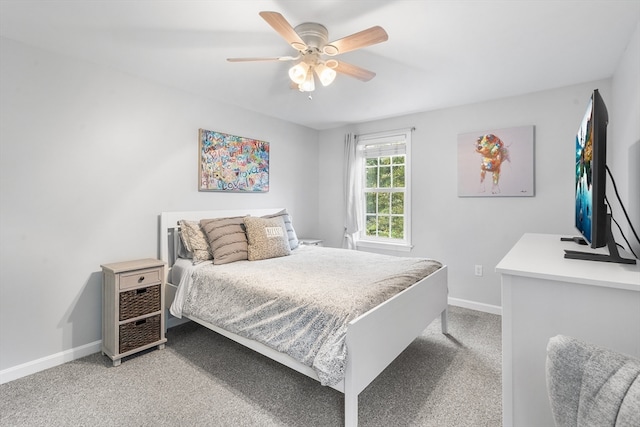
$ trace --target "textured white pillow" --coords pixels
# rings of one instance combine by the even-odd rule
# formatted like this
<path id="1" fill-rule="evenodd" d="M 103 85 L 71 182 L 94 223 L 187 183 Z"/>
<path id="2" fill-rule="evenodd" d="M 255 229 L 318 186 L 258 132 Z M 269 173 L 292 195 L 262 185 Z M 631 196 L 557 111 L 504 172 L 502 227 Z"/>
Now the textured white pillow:
<path id="1" fill-rule="evenodd" d="M 206 237 L 198 222 L 192 221 L 180 220 L 179 222 L 181 239 L 187 251 L 192 254 L 192 259 L 194 264 L 204 261 L 212 259 L 212 254 L 209 249 L 209 245 Z"/>
<path id="2" fill-rule="evenodd" d="M 279 257 L 289 255 L 291 251 L 287 232 L 283 218 L 279 216 L 274 218 L 245 217 L 244 221 L 248 243 L 248 260 L 252 261 Z"/>

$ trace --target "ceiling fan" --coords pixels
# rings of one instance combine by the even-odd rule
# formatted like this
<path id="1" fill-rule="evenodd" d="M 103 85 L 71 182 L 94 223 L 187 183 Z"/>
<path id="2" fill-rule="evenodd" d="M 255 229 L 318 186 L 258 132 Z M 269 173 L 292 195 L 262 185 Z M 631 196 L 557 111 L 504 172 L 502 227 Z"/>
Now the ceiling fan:
<path id="1" fill-rule="evenodd" d="M 315 84 L 314 71 L 323 86 L 327 86 L 333 82 L 338 72 L 355 78 L 365 82 L 370 80 L 377 74 L 358 66 L 334 59 L 333 57 L 337 55 L 386 41 L 389 36 L 381 26 L 375 26 L 332 42 L 328 42 L 328 31 L 323 25 L 311 22 L 303 23 L 293 28 L 285 18 L 278 12 L 264 11 L 258 14 L 298 52 L 298 56 L 237 58 L 227 58 L 228 62 L 273 61 L 300 61 L 289 70 L 289 76 L 296 87 L 303 92 L 310 92 L 315 90 Z"/>

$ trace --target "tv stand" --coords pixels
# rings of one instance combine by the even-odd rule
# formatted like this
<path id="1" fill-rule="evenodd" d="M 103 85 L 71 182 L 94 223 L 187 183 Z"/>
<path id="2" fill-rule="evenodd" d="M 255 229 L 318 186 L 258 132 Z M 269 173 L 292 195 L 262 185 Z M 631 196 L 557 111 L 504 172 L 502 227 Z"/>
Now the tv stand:
<path id="1" fill-rule="evenodd" d="M 502 368 L 503 426 L 534 427 L 554 425 L 545 379 L 546 346 L 550 338 L 559 334 L 569 335 L 640 359 L 640 263 L 630 265 L 596 262 L 582 262 L 563 258 L 564 250 L 573 247 L 576 243 L 560 241 L 560 234 L 525 234 L 496 266 L 496 271 L 501 274 L 502 288 Z"/>
<path id="2" fill-rule="evenodd" d="M 609 254 L 600 254 L 569 250 L 565 250 L 564 258 L 571 259 L 576 259 L 593 261 L 608 262 L 626 264 L 636 264 L 636 260 L 631 258 L 624 258 L 620 256 L 616 242 L 615 242 L 611 228 L 611 214 L 607 214 L 606 223 L 606 237 Z M 581 238 L 561 238 L 562 241 L 579 239 Z"/>
<path id="3" fill-rule="evenodd" d="M 560 241 L 572 241 L 580 245 L 587 245 L 587 241 L 580 237 L 561 237 Z"/>

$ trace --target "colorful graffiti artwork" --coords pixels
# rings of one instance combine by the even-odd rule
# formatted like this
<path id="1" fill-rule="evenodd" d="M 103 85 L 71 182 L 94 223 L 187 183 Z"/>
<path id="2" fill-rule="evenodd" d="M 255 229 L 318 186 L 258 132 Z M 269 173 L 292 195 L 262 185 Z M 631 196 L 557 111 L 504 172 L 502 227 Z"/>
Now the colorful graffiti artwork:
<path id="1" fill-rule="evenodd" d="M 251 192 L 269 192 L 269 146 L 268 142 L 212 131 L 199 129 L 199 191 Z"/>

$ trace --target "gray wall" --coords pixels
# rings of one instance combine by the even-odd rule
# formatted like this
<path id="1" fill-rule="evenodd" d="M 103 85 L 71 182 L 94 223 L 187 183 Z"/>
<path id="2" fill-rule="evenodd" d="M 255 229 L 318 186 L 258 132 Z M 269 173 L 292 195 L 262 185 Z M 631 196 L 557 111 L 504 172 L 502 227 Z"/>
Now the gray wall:
<path id="1" fill-rule="evenodd" d="M 461 305 L 498 311 L 501 304 L 500 276 L 494 272 L 495 266 L 525 232 L 575 235 L 573 223 L 574 200 L 573 171 L 575 134 L 585 111 L 592 89 L 599 88 L 608 106 L 618 105 L 612 101 L 611 79 L 472 105 L 382 120 L 321 132 L 319 157 L 322 174 L 319 198 L 321 236 L 331 245 L 340 246 L 342 239 L 343 180 L 342 173 L 344 132 L 366 133 L 415 126 L 412 143 L 413 221 L 413 256 L 434 257 L 449 265 L 449 295 Z M 503 128 L 522 125 L 535 125 L 535 197 L 461 198 L 457 197 L 457 135 L 466 132 Z M 630 181 L 623 164 L 620 180 L 626 182 L 627 194 L 638 191 L 638 181 Z M 474 276 L 475 264 L 484 265 L 484 276 Z M 617 120 L 611 120 L 611 129 L 621 125 Z M 613 158 L 620 146 L 612 144 Z M 633 120 L 629 117 L 620 120 Z"/>
<path id="2" fill-rule="evenodd" d="M 364 133 L 416 126 L 413 141 L 413 250 L 410 255 L 438 258 L 450 266 L 449 280 L 450 298 L 460 305 L 499 312 L 501 297 L 500 277 L 494 271 L 495 266 L 523 234 L 528 232 L 575 235 L 573 220 L 573 174 L 574 138 L 592 90 L 599 88 L 609 111 L 608 163 L 614 174 L 623 201 L 638 232 L 640 227 L 640 28 L 639 23 L 612 78 L 494 101 L 376 121 L 321 132 L 319 160 L 321 171 L 321 184 L 319 188 L 320 234 L 330 245 L 340 246 L 342 241 L 343 179 L 342 175 L 343 137 L 346 132 Z M 457 198 L 457 135 L 466 132 L 515 126 L 535 125 L 535 198 Z M 632 235 L 621 210 L 613 200 L 614 214 L 639 256 L 640 248 Z M 484 265 L 484 274 L 481 278 L 474 275 L 475 264 Z M 610 181 L 606 192 L 610 200 L 616 199 Z M 614 227 L 617 242 L 624 244 Z"/>
<path id="3" fill-rule="evenodd" d="M 263 207 L 286 207 L 291 211 L 297 231 L 304 237 L 317 230 L 317 132 L 151 83 L 117 72 L 3 39 L 0 43 L 0 118 L 0 241 L 1 257 L 0 280 L 0 370 L 101 340 L 100 264 L 124 260 L 158 256 L 158 215 L 163 211 Z M 271 142 L 270 191 L 265 194 L 223 194 L 197 191 L 197 140 L 199 127 L 265 140 Z"/>
<path id="4" fill-rule="evenodd" d="M 640 192 L 639 188 L 640 180 L 640 22 L 639 22 L 613 77 L 612 91 L 613 95 L 613 103 L 608 106 L 611 130 L 608 139 L 608 146 L 611 147 L 608 154 L 608 164 L 611 170 L 636 232 L 640 233 Z M 640 242 L 634 239 L 623 212 L 614 195 L 612 184 L 608 182 L 607 194 L 609 199 L 614 207 L 613 212 L 614 217 L 620 223 L 636 254 L 640 257 Z M 619 237 L 618 229 L 613 226 L 617 242 L 624 243 Z"/>

